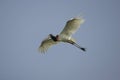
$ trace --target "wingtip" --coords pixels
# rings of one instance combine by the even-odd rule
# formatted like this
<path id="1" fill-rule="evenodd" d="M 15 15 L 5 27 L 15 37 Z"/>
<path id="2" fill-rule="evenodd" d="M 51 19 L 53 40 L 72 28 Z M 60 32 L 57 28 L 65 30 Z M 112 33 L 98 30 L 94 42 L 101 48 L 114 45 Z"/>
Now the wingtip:
<path id="1" fill-rule="evenodd" d="M 39 45 L 38 51 L 39 53 L 44 54 L 45 54 L 46 51 L 40 46 Z"/>
<path id="2" fill-rule="evenodd" d="M 76 19 L 80 20 L 80 22 L 81 24 L 85 22 L 85 19 L 82 17 L 77 16 L 73 18 L 70 19 L 73 20 L 71 19 Z"/>

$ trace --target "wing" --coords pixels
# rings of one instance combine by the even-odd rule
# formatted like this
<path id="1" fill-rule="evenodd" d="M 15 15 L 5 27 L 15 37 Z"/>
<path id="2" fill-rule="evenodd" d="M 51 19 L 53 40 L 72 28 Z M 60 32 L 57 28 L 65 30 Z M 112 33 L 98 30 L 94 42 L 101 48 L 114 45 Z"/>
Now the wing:
<path id="1" fill-rule="evenodd" d="M 65 37 L 71 37 L 73 33 L 74 34 L 80 26 L 84 21 L 84 19 L 80 18 L 74 18 L 68 21 L 67 22 L 64 28 L 60 34 L 60 36 Z"/>
<path id="2" fill-rule="evenodd" d="M 41 51 L 41 53 L 45 53 L 48 49 L 49 48 L 53 45 L 57 44 L 59 42 L 56 42 L 49 38 L 46 39 L 42 41 L 40 46 L 39 47 L 39 51 Z"/>

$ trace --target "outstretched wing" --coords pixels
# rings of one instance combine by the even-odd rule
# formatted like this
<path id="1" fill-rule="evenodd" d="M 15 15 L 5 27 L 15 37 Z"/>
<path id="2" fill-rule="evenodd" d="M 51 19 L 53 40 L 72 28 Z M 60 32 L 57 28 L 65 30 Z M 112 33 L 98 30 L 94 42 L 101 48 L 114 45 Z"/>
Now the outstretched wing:
<path id="1" fill-rule="evenodd" d="M 82 18 L 74 18 L 68 21 L 67 22 L 64 28 L 60 34 L 61 37 L 68 37 L 68 38 L 72 36 L 72 33 L 73 35 L 84 21 L 84 19 Z"/>
<path id="2" fill-rule="evenodd" d="M 59 42 L 56 42 L 49 38 L 46 39 L 42 41 L 40 46 L 39 47 L 39 51 L 41 51 L 41 53 L 45 53 L 48 49 L 49 48 L 53 45 L 57 44 Z"/>

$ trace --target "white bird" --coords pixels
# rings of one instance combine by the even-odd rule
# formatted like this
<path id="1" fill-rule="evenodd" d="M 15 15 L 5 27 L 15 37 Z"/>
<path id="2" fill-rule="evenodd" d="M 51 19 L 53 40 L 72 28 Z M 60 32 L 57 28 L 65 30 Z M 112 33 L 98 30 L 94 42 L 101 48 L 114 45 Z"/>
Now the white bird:
<path id="1" fill-rule="evenodd" d="M 72 38 L 72 35 L 77 31 L 80 26 L 84 21 L 84 19 L 79 17 L 75 17 L 77 18 L 74 18 L 70 20 L 68 20 L 64 28 L 60 34 L 55 36 L 54 36 L 51 34 L 49 34 L 47 38 L 42 41 L 40 46 L 39 47 L 39 51 L 40 49 L 41 53 L 45 53 L 48 49 L 50 47 L 53 45 L 58 44 L 56 43 L 64 42 L 69 43 L 84 51 L 86 51 L 86 49 L 82 47 L 77 44 L 74 38 Z"/>

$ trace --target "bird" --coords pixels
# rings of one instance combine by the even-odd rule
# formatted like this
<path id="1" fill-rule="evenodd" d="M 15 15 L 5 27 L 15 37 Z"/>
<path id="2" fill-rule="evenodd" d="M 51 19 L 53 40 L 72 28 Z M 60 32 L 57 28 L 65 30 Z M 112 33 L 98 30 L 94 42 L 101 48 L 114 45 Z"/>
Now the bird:
<path id="1" fill-rule="evenodd" d="M 47 38 L 44 39 L 41 43 L 39 47 L 39 51 L 42 53 L 48 52 L 47 51 L 49 47 L 50 49 L 50 47 L 59 43 L 62 42 L 71 44 L 75 46 L 83 51 L 86 51 L 86 48 L 82 47 L 75 42 L 77 41 L 73 38 L 72 37 L 73 34 L 78 30 L 81 25 L 82 24 L 83 24 L 85 20 L 81 17 L 76 17 L 72 18 L 66 22 L 64 29 L 60 32 L 61 33 L 55 36 L 53 34 L 49 34 Z"/>

